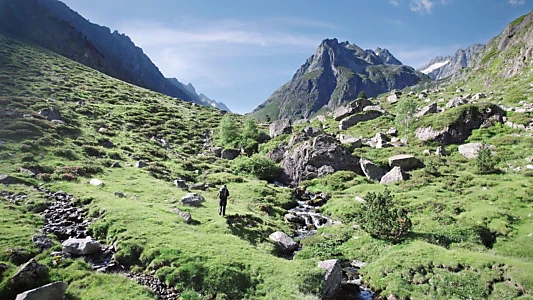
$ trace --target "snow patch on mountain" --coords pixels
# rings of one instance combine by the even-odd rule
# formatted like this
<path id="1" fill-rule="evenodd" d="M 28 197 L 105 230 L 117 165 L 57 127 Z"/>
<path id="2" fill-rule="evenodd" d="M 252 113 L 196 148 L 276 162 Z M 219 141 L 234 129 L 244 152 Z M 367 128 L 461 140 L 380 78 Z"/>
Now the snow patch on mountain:
<path id="1" fill-rule="evenodd" d="M 427 74 L 428 74 L 434 71 L 435 70 L 440 68 L 444 66 L 450 62 L 450 60 L 447 60 L 442 62 L 436 63 L 434 64 L 421 71 L 422 73 Z"/>

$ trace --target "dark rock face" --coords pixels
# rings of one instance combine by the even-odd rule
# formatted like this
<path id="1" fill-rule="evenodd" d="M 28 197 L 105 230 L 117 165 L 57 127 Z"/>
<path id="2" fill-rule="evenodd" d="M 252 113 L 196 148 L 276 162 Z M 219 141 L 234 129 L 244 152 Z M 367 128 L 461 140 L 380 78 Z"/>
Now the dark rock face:
<path id="1" fill-rule="evenodd" d="M 318 262 L 318 267 L 325 270 L 324 280 L 325 282 L 323 290 L 323 295 L 326 299 L 333 295 L 341 286 L 343 276 L 342 271 L 342 267 L 338 260 L 334 259 L 330 260 Z"/>
<path id="2" fill-rule="evenodd" d="M 58 300 L 63 299 L 65 293 L 68 287 L 68 284 L 64 282 L 54 282 L 35 289 L 29 290 L 25 292 L 18 295 L 15 300 Z"/>
<path id="3" fill-rule="evenodd" d="M 335 110 L 346 102 L 357 98 L 361 91 L 365 92 L 368 97 L 374 97 L 382 93 L 395 89 L 400 90 L 407 86 L 414 85 L 423 80 L 430 80 L 426 75 L 416 71 L 412 68 L 403 65 L 389 53 L 386 49 L 366 50 L 347 42 L 340 42 L 336 39 L 326 39 L 319 46 L 316 52 L 297 71 L 291 80 L 277 90 L 262 104 L 254 112 L 273 107 L 279 108 L 279 115 L 270 117 L 279 119 L 299 117 L 308 118 L 325 106 L 331 110 Z"/>
<path id="4" fill-rule="evenodd" d="M 221 153 L 221 158 L 229 160 L 233 160 L 239 156 L 240 152 L 239 150 L 233 149 L 223 149 Z"/>
<path id="5" fill-rule="evenodd" d="M 20 183 L 20 180 L 11 176 L 7 174 L 0 174 L 0 184 L 4 184 L 8 185 L 11 184 L 15 184 Z"/>
<path id="6" fill-rule="evenodd" d="M 319 177 L 320 173 L 327 174 L 341 170 L 347 170 L 356 172 L 362 174 L 359 162 L 359 158 L 352 156 L 350 152 L 345 148 L 341 144 L 336 138 L 328 135 L 320 135 L 313 139 L 312 141 L 308 140 L 299 145 L 292 151 L 286 154 L 281 164 L 282 172 L 282 182 L 293 185 L 297 185 L 300 181 Z"/>
<path id="7" fill-rule="evenodd" d="M 505 115 L 505 111 L 495 104 L 482 104 L 478 105 L 468 105 L 453 109 L 461 109 L 454 121 L 448 126 L 440 130 L 433 130 L 433 126 L 425 127 L 421 127 L 415 130 L 415 134 L 418 139 L 422 141 L 433 141 L 444 145 L 464 142 L 470 135 L 474 129 L 478 129 L 483 126 L 491 126 L 495 123 L 502 123 Z"/>

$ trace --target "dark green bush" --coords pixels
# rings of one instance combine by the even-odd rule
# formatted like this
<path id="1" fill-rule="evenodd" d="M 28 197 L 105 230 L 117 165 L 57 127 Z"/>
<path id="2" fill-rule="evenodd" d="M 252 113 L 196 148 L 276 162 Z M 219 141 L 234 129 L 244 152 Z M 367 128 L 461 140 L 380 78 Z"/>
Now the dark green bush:
<path id="1" fill-rule="evenodd" d="M 478 156 L 477 155 L 476 162 L 477 172 L 480 174 L 492 174 L 497 172 L 497 169 L 495 167 L 498 162 L 496 158 L 493 156 L 492 151 L 487 144 L 483 143 L 481 147 L 477 152 Z"/>
<path id="2" fill-rule="evenodd" d="M 250 157 L 240 157 L 236 159 L 233 168 L 235 171 L 240 172 L 252 174 L 259 178 L 263 180 L 272 181 L 279 177 L 281 173 L 281 169 L 276 163 L 265 156 L 257 154 Z"/>

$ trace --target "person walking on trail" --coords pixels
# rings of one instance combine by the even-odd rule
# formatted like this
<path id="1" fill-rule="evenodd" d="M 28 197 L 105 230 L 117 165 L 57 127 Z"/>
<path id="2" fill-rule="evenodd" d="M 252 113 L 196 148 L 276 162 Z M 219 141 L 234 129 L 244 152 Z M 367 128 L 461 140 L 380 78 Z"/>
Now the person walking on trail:
<path id="1" fill-rule="evenodd" d="M 227 199 L 230 195 L 230 194 L 226 186 L 227 185 L 222 185 L 220 189 L 218 194 L 219 198 L 219 215 L 225 216 L 226 207 L 227 203 Z"/>

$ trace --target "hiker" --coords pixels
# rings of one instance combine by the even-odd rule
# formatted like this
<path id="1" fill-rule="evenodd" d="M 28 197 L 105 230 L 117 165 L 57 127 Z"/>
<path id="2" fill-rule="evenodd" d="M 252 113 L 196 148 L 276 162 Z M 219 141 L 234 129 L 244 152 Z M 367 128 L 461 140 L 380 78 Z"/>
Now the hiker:
<path id="1" fill-rule="evenodd" d="M 227 185 L 222 185 L 220 189 L 218 194 L 219 198 L 219 215 L 225 216 L 225 212 L 227 203 L 227 199 L 230 195 L 230 194 L 226 186 Z"/>

